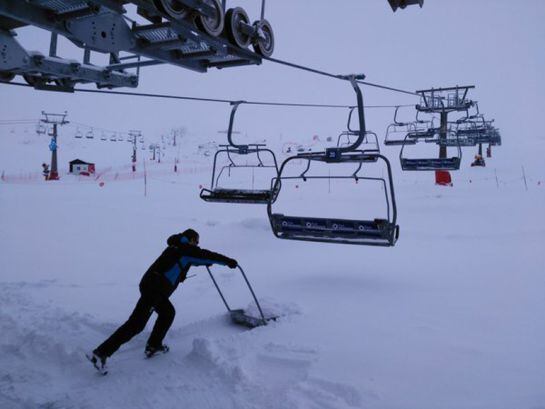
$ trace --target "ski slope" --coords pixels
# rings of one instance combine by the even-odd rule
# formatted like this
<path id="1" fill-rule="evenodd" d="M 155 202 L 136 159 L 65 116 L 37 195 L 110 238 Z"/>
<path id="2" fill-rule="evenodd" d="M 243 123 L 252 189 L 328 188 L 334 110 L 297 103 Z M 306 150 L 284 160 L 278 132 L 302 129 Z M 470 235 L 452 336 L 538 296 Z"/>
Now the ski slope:
<path id="1" fill-rule="evenodd" d="M 67 132 L 59 142 L 60 182 L 44 182 L 40 175 L 40 164 L 49 159 L 46 138 L 19 131 L 0 137 L 0 216 L 0 255 L 3 263 L 0 278 L 0 408 L 43 408 L 132 409 L 209 408 L 336 408 L 525 408 L 545 408 L 544 242 L 545 174 L 541 163 L 526 164 L 527 191 L 518 161 L 508 160 L 513 151 L 496 149 L 486 168 L 469 168 L 471 154 L 468 150 L 460 171 L 453 173 L 454 187 L 434 187 L 432 173 L 400 173 L 396 149 L 383 149 L 393 162 L 401 236 L 394 249 L 277 240 L 271 233 L 264 206 L 209 204 L 198 199 L 199 187 L 209 185 L 212 158 L 198 151 L 197 145 L 208 140 L 203 136 L 188 136 L 177 174 L 172 171 L 176 149 L 168 146 L 161 164 L 150 160 L 148 151 L 139 151 L 138 172 L 130 172 L 130 144 L 108 145 L 107 156 L 100 141 L 76 140 Z M 236 258 L 244 268 L 266 310 L 282 317 L 265 327 L 248 330 L 232 325 L 205 268 L 192 268 L 192 276 L 170 297 L 178 313 L 166 340 L 171 352 L 146 361 L 143 351 L 152 323 L 109 360 L 110 374 L 101 378 L 84 357 L 126 319 L 137 301 L 139 278 L 164 248 L 167 236 L 190 227 L 201 233 L 201 246 Z M 296 205 L 317 212 L 327 205 L 341 213 L 366 209 L 369 197 L 354 197 L 350 186 L 302 186 L 290 188 Z M 215 267 L 214 271 L 232 306 L 255 309 L 238 271 Z M 96 162 L 98 179 L 67 175 L 67 161 L 77 158 Z"/>

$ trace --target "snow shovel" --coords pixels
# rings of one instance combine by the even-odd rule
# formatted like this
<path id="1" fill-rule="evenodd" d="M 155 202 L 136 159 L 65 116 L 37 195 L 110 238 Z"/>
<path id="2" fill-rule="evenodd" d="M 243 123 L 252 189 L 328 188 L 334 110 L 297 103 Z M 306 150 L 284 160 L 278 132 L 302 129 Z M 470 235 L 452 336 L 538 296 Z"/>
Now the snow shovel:
<path id="1" fill-rule="evenodd" d="M 249 328 L 254 328 L 259 326 L 266 325 L 268 321 L 277 319 L 277 316 L 272 316 L 266 317 L 263 312 L 255 294 L 242 268 L 239 264 L 238 267 L 250 291 L 258 309 L 260 317 L 255 317 L 249 314 L 243 309 L 231 309 L 227 302 L 212 273 L 209 266 L 206 266 L 208 272 L 230 316 L 232 321 L 236 324 L 248 327 Z"/>

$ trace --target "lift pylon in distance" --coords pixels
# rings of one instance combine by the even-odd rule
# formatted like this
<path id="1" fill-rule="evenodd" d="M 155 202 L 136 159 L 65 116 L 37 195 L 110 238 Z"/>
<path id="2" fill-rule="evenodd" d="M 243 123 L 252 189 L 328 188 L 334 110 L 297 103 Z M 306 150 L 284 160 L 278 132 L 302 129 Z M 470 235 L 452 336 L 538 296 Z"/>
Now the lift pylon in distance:
<path id="1" fill-rule="evenodd" d="M 267 206 L 267 210 L 273 234 L 277 237 L 283 239 L 361 245 L 394 246 L 399 234 L 399 227 L 396 223 L 397 219 L 397 214 L 391 167 L 388 159 L 374 148 L 368 150 L 359 149 L 367 134 L 364 117 L 362 93 L 356 81 L 365 77 L 352 75 L 347 77 L 356 92 L 359 124 L 357 140 L 351 146 L 329 148 L 322 152 L 313 152 L 303 153 L 287 158 L 281 165 L 278 177 L 272 183 L 275 194 Z M 325 180 L 329 182 L 349 181 L 360 182 L 376 182 L 380 184 L 385 198 L 386 216 L 382 218 L 348 219 L 342 217 L 314 217 L 285 215 L 274 211 L 273 207 L 285 188 L 286 181 L 301 181 L 301 182 Z M 315 175 L 309 173 L 312 164 L 322 164 L 327 167 L 342 166 L 344 170 L 351 165 L 355 165 L 348 174 L 332 175 L 328 172 Z M 386 169 L 386 177 L 369 177 L 364 174 L 360 175 L 360 171 L 370 165 L 382 162 Z M 289 163 L 300 162 L 306 164 L 305 170 L 300 174 L 291 177 L 285 174 Z M 338 213 L 343 213 L 342 207 Z"/>
<path id="2" fill-rule="evenodd" d="M 259 314 L 258 318 L 252 315 L 243 309 L 232 309 L 229 305 L 214 276 L 209 266 L 206 266 L 208 272 L 229 314 L 232 321 L 236 324 L 248 327 L 249 328 L 254 328 L 260 326 L 267 325 L 267 321 L 274 321 L 279 317 L 270 315 L 266 316 L 263 311 L 259 302 L 251 286 L 243 269 L 239 265 L 237 267 L 241 273 L 246 284 L 252 296 L 257 308 Z"/>
<path id="3" fill-rule="evenodd" d="M 226 203 L 266 204 L 272 199 L 274 186 L 269 185 L 269 181 L 278 175 L 278 165 L 274 152 L 266 147 L 266 144 L 252 144 L 242 145 L 234 143 L 232 139 L 235 115 L 239 106 L 245 102 L 237 101 L 232 105 L 227 136 L 229 145 L 220 145 L 220 149 L 214 155 L 212 175 L 210 188 L 202 188 L 200 195 L 201 199 L 209 202 Z M 233 177 L 232 173 L 242 172 L 252 177 L 252 185 L 255 172 L 262 172 L 266 169 L 270 171 L 266 186 L 259 188 L 248 186 L 241 188 L 224 187 L 223 183 Z M 240 158 L 247 158 L 253 157 L 254 162 L 239 163 Z M 227 160 L 226 164 L 221 164 L 217 158 L 223 158 Z"/>
<path id="4" fill-rule="evenodd" d="M 413 122 L 403 122 L 398 120 L 398 113 L 400 106 L 396 106 L 394 114 L 394 119 L 392 123 L 388 125 L 385 136 L 384 141 L 384 146 L 400 146 L 405 143 L 410 144 L 415 144 L 417 139 L 411 138 L 406 140 L 405 136 L 411 131 Z"/>

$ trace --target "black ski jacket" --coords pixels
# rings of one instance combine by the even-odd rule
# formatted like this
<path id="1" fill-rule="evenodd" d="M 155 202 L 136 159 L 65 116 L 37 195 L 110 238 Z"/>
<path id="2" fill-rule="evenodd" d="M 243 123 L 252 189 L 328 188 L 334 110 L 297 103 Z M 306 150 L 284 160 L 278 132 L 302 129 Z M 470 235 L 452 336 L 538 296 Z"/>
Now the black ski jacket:
<path id="1" fill-rule="evenodd" d="M 223 255 L 189 244 L 188 239 L 180 234 L 176 234 L 169 237 L 167 241 L 168 246 L 148 269 L 144 275 L 140 283 L 140 290 L 143 292 L 151 291 L 169 297 L 177 287 L 179 283 L 185 281 L 189 268 L 192 266 L 219 264 L 223 265 L 236 264 L 236 261 Z"/>

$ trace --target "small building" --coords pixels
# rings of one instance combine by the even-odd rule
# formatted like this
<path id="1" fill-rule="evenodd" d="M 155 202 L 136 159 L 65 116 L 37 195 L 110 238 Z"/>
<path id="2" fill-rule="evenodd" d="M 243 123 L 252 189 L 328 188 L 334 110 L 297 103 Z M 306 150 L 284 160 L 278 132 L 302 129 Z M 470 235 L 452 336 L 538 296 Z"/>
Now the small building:
<path id="1" fill-rule="evenodd" d="M 95 164 L 86 162 L 79 159 L 76 159 L 69 162 L 69 173 L 77 175 L 87 175 L 87 176 L 95 173 Z"/>

